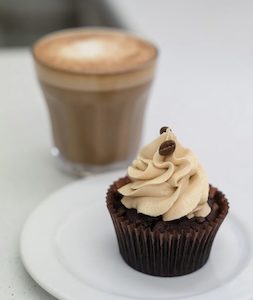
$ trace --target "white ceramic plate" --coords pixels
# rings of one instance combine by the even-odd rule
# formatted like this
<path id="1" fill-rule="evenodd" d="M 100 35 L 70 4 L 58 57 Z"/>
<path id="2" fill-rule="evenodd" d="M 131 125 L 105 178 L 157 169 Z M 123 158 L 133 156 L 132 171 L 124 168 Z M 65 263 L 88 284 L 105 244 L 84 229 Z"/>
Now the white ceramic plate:
<path id="1" fill-rule="evenodd" d="M 34 211 L 25 224 L 21 237 L 21 254 L 23 262 L 28 272 L 43 288 L 56 297 L 63 300 L 104 299 L 144 299 L 148 300 L 191 299 L 241 299 L 253 299 L 253 268 L 251 248 L 252 234 L 246 230 L 244 223 L 235 217 L 231 212 L 220 229 L 214 243 L 210 258 L 206 265 L 198 271 L 189 275 L 173 278 L 159 278 L 140 273 L 130 268 L 122 259 L 119 253 L 113 226 L 105 205 L 105 195 L 108 185 L 124 173 L 114 173 L 101 175 L 82 180 L 65 187 L 52 195 L 46 200 Z"/>

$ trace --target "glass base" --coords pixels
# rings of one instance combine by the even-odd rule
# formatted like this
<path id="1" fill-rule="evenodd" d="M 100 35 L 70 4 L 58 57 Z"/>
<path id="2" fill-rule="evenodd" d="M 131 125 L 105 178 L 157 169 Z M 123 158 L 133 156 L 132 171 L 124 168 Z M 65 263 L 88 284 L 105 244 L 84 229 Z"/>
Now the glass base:
<path id="1" fill-rule="evenodd" d="M 56 147 L 51 148 L 51 153 L 56 159 L 56 164 L 59 169 L 65 173 L 66 173 L 72 176 L 83 177 L 95 174 L 103 173 L 121 169 L 126 168 L 131 164 L 134 158 L 134 156 L 129 159 L 125 161 L 110 163 L 112 164 L 100 165 L 95 165 L 85 164 L 73 163 L 68 161 L 63 158 L 59 151 Z"/>

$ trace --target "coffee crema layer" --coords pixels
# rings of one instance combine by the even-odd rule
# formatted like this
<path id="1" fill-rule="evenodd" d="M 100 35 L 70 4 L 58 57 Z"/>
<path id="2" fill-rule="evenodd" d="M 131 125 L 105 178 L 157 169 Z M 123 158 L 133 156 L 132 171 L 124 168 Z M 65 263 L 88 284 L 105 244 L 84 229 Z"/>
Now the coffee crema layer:
<path id="1" fill-rule="evenodd" d="M 148 42 L 123 32 L 114 30 L 96 29 L 91 30 L 81 29 L 69 30 L 57 32 L 49 35 L 43 38 L 35 45 L 34 50 L 35 57 L 44 65 L 49 66 L 58 70 L 83 74 L 103 74 L 123 72 L 141 67 L 156 57 L 157 52 L 154 46 Z"/>
<path id="2" fill-rule="evenodd" d="M 78 29 L 69 31 L 68 30 L 48 35 L 39 41 L 34 48 L 34 53 L 37 59 L 44 65 L 63 71 L 85 74 L 103 74 L 124 72 L 128 70 L 137 69 L 156 57 L 157 52 L 154 46 L 148 42 L 134 36 L 114 30 L 105 30 L 94 29 L 84 30 Z"/>
<path id="3" fill-rule="evenodd" d="M 153 74 L 155 61 L 157 56 L 157 49 L 151 43 L 121 31 L 105 29 L 72 29 L 58 32 L 48 35 L 37 42 L 32 50 L 37 63 L 36 69 L 41 80 L 53 85 L 78 90 L 97 90 L 120 89 L 141 84 L 149 80 Z"/>

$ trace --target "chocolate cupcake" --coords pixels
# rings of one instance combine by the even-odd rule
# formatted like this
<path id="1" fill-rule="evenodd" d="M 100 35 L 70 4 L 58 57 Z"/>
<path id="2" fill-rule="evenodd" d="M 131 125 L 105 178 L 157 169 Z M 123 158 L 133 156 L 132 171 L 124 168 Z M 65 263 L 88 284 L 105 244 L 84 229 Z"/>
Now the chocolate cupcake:
<path id="1" fill-rule="evenodd" d="M 208 259 L 215 236 L 228 211 L 228 203 L 222 192 L 208 184 L 207 175 L 191 150 L 184 148 L 178 141 L 176 137 L 169 128 L 163 127 L 160 132 L 160 136 L 141 150 L 138 157 L 128 169 L 128 176 L 120 179 L 113 183 L 107 194 L 107 204 L 115 229 L 121 255 L 128 265 L 141 272 L 157 276 L 180 276 L 196 271 L 204 265 Z"/>

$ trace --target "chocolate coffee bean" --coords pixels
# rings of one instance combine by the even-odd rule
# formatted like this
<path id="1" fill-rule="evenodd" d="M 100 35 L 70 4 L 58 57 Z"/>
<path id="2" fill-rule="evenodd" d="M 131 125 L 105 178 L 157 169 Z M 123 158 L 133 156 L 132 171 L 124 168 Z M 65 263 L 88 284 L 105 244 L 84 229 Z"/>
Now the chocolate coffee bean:
<path id="1" fill-rule="evenodd" d="M 166 126 L 162 127 L 160 130 L 160 134 L 161 134 L 165 132 L 167 132 L 165 131 L 169 128 Z"/>
<path id="2" fill-rule="evenodd" d="M 174 141 L 173 140 L 170 140 L 163 142 L 160 146 L 159 150 L 159 154 L 163 156 L 166 156 L 171 154 L 175 151 L 176 147 L 176 145 Z"/>

